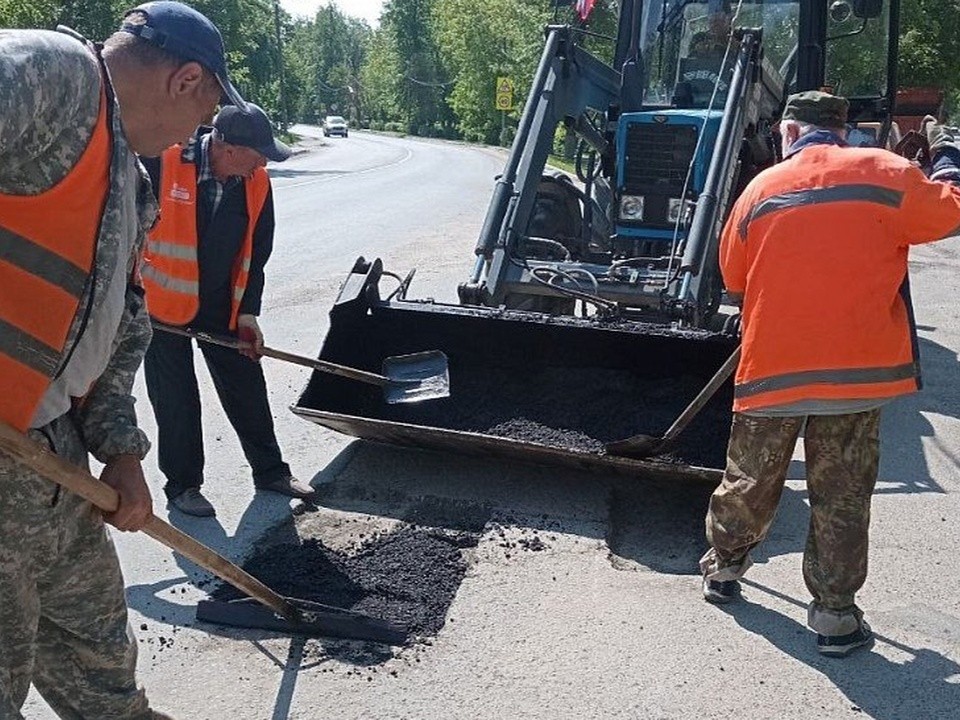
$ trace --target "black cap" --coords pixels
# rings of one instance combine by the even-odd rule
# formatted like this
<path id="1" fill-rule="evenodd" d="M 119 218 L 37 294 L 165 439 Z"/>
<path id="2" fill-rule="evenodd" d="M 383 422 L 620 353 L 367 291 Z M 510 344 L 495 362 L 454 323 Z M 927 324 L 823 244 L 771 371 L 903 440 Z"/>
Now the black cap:
<path id="1" fill-rule="evenodd" d="M 142 4 L 126 12 L 124 18 L 134 13 L 142 13 L 145 18 L 145 23 L 124 21 L 120 30 L 135 35 L 185 60 L 197 62 L 215 74 L 223 90 L 223 102 L 245 109 L 246 103 L 228 79 L 224 45 L 221 34 L 213 22 L 196 10 L 182 3 L 169 0 L 159 0 Z"/>
<path id="2" fill-rule="evenodd" d="M 293 153 L 288 146 L 274 138 L 272 125 L 266 113 L 258 106 L 247 102 L 245 111 L 229 105 L 222 108 L 213 121 L 213 126 L 222 140 L 229 144 L 252 148 L 270 160 L 280 162 L 285 160 Z"/>
<path id="3" fill-rule="evenodd" d="M 794 94 L 788 97 L 782 116 L 782 120 L 792 120 L 820 127 L 840 129 L 844 127 L 847 119 L 849 103 L 845 98 L 820 91 L 807 91 Z"/>

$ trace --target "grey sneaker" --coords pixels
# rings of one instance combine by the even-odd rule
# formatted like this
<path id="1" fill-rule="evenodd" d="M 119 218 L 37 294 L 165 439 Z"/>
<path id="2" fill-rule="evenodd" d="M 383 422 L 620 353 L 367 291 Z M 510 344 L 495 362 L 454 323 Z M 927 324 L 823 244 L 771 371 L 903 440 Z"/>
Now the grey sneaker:
<path id="1" fill-rule="evenodd" d="M 256 485 L 256 489 L 276 493 L 290 497 L 301 499 L 307 499 L 314 496 L 315 490 L 309 485 L 300 481 L 291 475 L 288 475 L 269 482 Z"/>
<path id="2" fill-rule="evenodd" d="M 854 632 L 841 636 L 827 636 L 817 634 L 817 645 L 819 653 L 825 656 L 841 658 L 845 657 L 858 648 L 871 644 L 874 638 L 872 631 L 868 624 L 861 618 L 859 622 L 859 627 Z"/>
<path id="3" fill-rule="evenodd" d="M 189 488 L 183 492 L 169 499 L 169 503 L 178 510 L 185 514 L 197 517 L 212 517 L 216 515 L 216 511 L 210 502 L 203 496 L 198 488 Z"/>
<path id="4" fill-rule="evenodd" d="M 708 602 L 715 604 L 723 604 L 728 603 L 736 599 L 740 593 L 740 584 L 737 580 L 727 581 L 721 581 L 709 580 L 704 576 L 702 584 L 703 597 Z"/>

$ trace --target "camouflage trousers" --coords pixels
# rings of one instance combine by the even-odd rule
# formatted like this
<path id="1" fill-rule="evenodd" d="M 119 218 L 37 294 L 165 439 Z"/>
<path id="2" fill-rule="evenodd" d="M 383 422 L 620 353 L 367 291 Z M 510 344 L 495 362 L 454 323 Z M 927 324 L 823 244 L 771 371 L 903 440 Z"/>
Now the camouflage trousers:
<path id="1" fill-rule="evenodd" d="M 765 538 L 775 516 L 794 448 L 800 432 L 804 431 L 806 478 L 811 515 L 803 562 L 803 577 L 813 599 L 807 621 L 821 635 L 843 635 L 857 628 L 855 595 L 865 582 L 867 571 L 870 504 L 878 473 L 880 409 L 848 415 L 767 418 L 734 414 L 723 482 L 712 495 L 706 520 L 706 536 L 711 548 L 700 562 L 702 572 L 710 579 L 729 580 L 740 578 L 750 565 L 749 552 Z"/>
<path id="2" fill-rule="evenodd" d="M 138 720 L 152 718 L 144 692 L 135 683 L 137 647 L 127 621 L 123 580 L 115 549 L 99 512 L 88 502 L 0 456 L 0 720 L 23 720 L 20 711 L 32 682 L 59 717 L 72 720 Z M 30 435 L 55 449 L 61 457 L 87 468 L 87 455 L 73 423 L 65 416 Z"/>

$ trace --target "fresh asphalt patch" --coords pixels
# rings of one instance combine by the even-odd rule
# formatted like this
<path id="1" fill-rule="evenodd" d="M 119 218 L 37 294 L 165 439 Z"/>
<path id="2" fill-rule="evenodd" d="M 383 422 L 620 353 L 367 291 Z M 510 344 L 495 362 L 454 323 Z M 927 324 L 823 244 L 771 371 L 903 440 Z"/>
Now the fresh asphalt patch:
<path id="1" fill-rule="evenodd" d="M 478 545 L 490 515 L 489 510 L 475 504 L 448 502 L 426 497 L 410 507 L 402 520 L 387 522 L 377 516 L 359 515 L 333 518 L 319 508 L 302 505 L 289 520 L 266 535 L 258 550 L 242 564 L 245 570 L 282 595 L 355 611 L 405 626 L 416 643 L 436 635 L 446 623 L 447 612 L 469 567 L 467 552 Z M 356 658 L 359 648 L 327 643 L 326 654 L 365 664 L 390 659 L 390 652 L 367 652 L 368 657 Z M 230 600 L 243 596 L 234 587 L 223 584 L 212 593 L 217 600 Z M 283 538 L 279 543 L 270 538 Z"/>

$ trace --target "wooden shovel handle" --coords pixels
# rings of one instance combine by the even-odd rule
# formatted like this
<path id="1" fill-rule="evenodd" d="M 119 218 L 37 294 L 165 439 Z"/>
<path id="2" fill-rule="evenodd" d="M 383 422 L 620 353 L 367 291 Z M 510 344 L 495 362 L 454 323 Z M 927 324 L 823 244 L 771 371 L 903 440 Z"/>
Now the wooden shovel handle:
<path id="1" fill-rule="evenodd" d="M 715 393 L 731 375 L 738 365 L 741 354 L 741 346 L 738 344 L 734 351 L 720 367 L 714 375 L 668 429 L 663 437 L 663 442 L 670 442 L 681 432 L 709 401 Z"/>
<path id="2" fill-rule="evenodd" d="M 390 384 L 391 380 L 385 376 L 378 374 L 318 359 L 313 359 L 265 346 L 259 352 L 264 356 L 307 367 L 324 372 L 382 387 Z M 153 328 L 169 333 L 192 338 L 207 343 L 235 349 L 245 348 L 246 344 L 233 338 L 155 322 Z"/>
<path id="3" fill-rule="evenodd" d="M 319 359 L 312 359 L 264 346 L 260 353 L 265 356 L 300 365 L 324 372 L 382 387 L 390 384 L 391 380 L 385 376 Z"/>
<path id="4" fill-rule="evenodd" d="M 0 450 L 14 460 L 53 482 L 89 501 L 104 512 L 114 512 L 119 504 L 119 496 L 115 489 L 97 479 L 81 468 L 65 461 L 40 444 L 0 421 Z M 197 564 L 273 610 L 285 618 L 294 621 L 299 618 L 299 612 L 294 605 L 233 563 L 203 544 L 152 514 L 142 532 Z"/>

